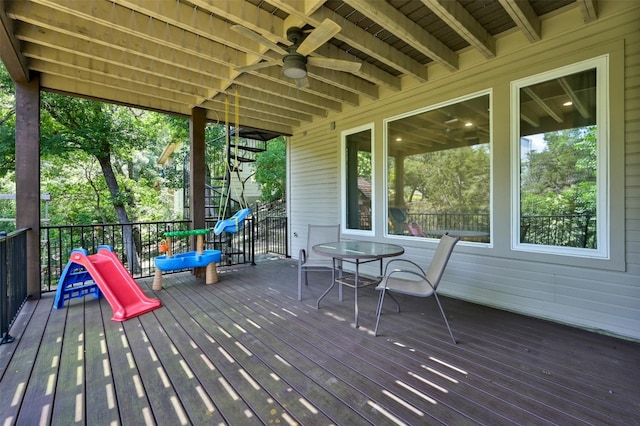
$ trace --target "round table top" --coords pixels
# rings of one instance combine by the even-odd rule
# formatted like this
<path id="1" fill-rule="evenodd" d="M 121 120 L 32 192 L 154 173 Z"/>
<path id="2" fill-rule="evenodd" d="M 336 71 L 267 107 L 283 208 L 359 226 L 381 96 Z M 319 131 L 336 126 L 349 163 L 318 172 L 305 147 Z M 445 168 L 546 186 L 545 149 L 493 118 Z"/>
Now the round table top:
<path id="1" fill-rule="evenodd" d="M 312 247 L 313 251 L 321 255 L 337 258 L 366 259 L 374 259 L 397 256 L 404 253 L 404 248 L 398 245 L 378 242 L 356 241 L 341 241 L 339 242 L 330 242 L 318 244 Z"/>

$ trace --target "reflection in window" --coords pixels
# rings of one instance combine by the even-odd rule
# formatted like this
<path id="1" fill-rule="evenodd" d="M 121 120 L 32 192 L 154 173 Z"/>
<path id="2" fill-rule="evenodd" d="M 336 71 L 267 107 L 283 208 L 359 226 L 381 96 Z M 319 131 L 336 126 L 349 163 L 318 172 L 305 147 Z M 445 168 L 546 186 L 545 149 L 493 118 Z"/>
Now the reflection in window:
<path id="1" fill-rule="evenodd" d="M 353 230 L 364 230 L 369 231 L 373 230 L 372 219 L 372 198 L 373 194 L 372 187 L 372 128 L 366 128 L 343 134 L 344 152 L 344 176 L 343 181 L 346 185 L 344 194 L 345 202 L 346 228 Z"/>
<path id="2" fill-rule="evenodd" d="M 517 86 L 519 98 L 519 212 L 519 229 L 518 236 L 520 244 L 598 250 L 598 182 L 600 178 L 598 168 L 599 133 L 597 103 L 597 66 L 588 69 L 539 79 Z"/>
<path id="3" fill-rule="evenodd" d="M 475 97 L 459 100 L 398 118 L 391 119 L 386 123 L 387 141 L 387 176 L 388 234 L 438 238 L 447 232 L 453 235 L 458 235 L 465 241 L 490 242 L 490 148 L 491 134 L 490 111 L 490 95 L 486 93 Z"/>

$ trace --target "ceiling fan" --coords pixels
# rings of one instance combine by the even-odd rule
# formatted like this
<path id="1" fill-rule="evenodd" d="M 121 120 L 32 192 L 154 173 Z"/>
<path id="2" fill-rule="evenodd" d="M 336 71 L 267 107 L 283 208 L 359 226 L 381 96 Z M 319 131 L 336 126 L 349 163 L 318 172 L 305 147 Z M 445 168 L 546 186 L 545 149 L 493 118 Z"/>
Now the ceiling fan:
<path id="1" fill-rule="evenodd" d="M 230 27 L 235 31 L 264 45 L 274 51 L 282 55 L 282 59 L 259 62 L 255 64 L 236 68 L 240 73 L 264 68 L 282 63 L 282 71 L 283 75 L 296 81 L 296 85 L 300 88 L 308 87 L 307 71 L 306 64 L 319 67 L 348 72 L 356 72 L 362 67 L 360 63 L 345 60 L 308 56 L 338 33 L 341 29 L 340 25 L 326 18 L 322 23 L 305 37 L 303 30 L 297 27 L 292 27 L 287 30 L 287 38 L 292 44 L 286 49 L 255 32 L 240 25 Z"/>

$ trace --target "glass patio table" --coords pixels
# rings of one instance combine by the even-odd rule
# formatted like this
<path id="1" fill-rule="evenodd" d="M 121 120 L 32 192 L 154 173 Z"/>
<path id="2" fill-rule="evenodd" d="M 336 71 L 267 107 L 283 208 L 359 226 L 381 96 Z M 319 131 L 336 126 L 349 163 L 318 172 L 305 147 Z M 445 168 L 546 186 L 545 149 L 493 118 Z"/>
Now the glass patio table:
<path id="1" fill-rule="evenodd" d="M 383 271 L 383 266 L 382 259 L 402 255 L 404 252 L 404 248 L 398 245 L 385 243 L 362 241 L 342 241 L 338 242 L 333 242 L 323 243 L 313 246 L 312 249 L 317 254 L 333 258 L 333 263 L 331 284 L 328 288 L 319 298 L 315 306 L 319 310 L 320 302 L 334 287 L 336 283 L 354 288 L 354 311 L 355 317 L 354 324 L 356 328 L 359 327 L 358 318 L 358 288 L 379 283 L 381 279 Z M 361 276 L 359 270 L 361 264 L 377 261 L 380 263 L 380 274 L 376 277 Z M 344 274 L 342 270 L 338 278 L 335 277 L 336 263 L 340 261 L 355 264 L 355 273 Z M 340 301 L 342 299 L 340 291 Z"/>

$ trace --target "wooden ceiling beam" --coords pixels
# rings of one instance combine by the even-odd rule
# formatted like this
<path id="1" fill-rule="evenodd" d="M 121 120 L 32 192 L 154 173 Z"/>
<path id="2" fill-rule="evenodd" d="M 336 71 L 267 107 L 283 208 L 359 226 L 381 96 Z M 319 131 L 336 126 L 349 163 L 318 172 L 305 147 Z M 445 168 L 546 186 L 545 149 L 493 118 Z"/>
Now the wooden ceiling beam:
<path id="1" fill-rule="evenodd" d="M 523 33 L 531 43 L 541 39 L 541 23 L 535 12 L 530 4 L 528 0 L 499 0 L 500 3 L 505 10 L 510 16 L 516 25 Z"/>
<path id="2" fill-rule="evenodd" d="M 234 78 L 241 73 L 234 70 L 238 67 L 257 63 L 261 61 L 269 48 L 260 43 L 245 37 L 231 29 L 232 24 L 220 17 L 228 19 L 230 15 L 225 11 L 232 6 L 237 9 L 237 3 L 224 1 L 213 3 L 197 0 L 193 2 L 197 8 L 192 8 L 182 3 L 177 2 L 171 3 L 154 0 L 116 0 L 122 5 L 138 12 L 143 15 L 147 15 L 157 20 L 188 31 L 206 40 L 211 39 L 245 54 L 238 56 L 236 63 L 230 63 L 230 76 Z M 271 15 L 265 11 L 255 7 L 243 8 L 243 15 L 247 17 L 247 27 L 255 31 L 260 28 L 250 23 L 265 19 Z M 233 84 L 233 80 L 229 79 L 222 89 L 228 89 Z M 226 56 L 221 56 L 229 60 L 235 53 L 228 51 Z"/>
<path id="3" fill-rule="evenodd" d="M 344 2 L 357 10 L 371 20 L 375 22 L 388 31 L 404 41 L 416 50 L 440 64 L 450 71 L 454 71 L 458 69 L 458 55 L 435 37 L 423 29 L 421 27 L 401 13 L 387 2 L 372 2 L 368 0 L 344 0 Z"/>
<path id="4" fill-rule="evenodd" d="M 597 19 L 597 13 L 596 0 L 576 0 L 579 6 L 583 16 L 583 19 L 585 23 L 591 22 Z"/>
<path id="5" fill-rule="evenodd" d="M 472 16 L 462 5 L 456 1 L 444 0 L 422 0 L 422 3 L 426 6 L 444 22 L 464 39 L 473 47 L 481 52 L 487 58 L 494 58 L 496 54 L 495 39 Z"/>
<path id="6" fill-rule="evenodd" d="M 307 105 L 313 109 L 341 111 L 342 107 L 341 103 L 303 91 L 297 88 L 295 84 L 283 85 L 279 79 L 275 78 L 271 79 L 262 74 L 255 73 L 245 73 L 237 78 L 235 82 L 240 85 L 251 87 L 255 90 L 269 93 L 274 99 L 279 98 L 284 98 L 290 101 Z"/>
<path id="7" fill-rule="evenodd" d="M 144 36 L 140 37 L 141 30 L 118 29 L 114 27 L 104 25 L 82 18 L 34 4 L 30 5 L 25 2 L 14 2 L 8 10 L 9 14 L 15 19 L 52 31 L 51 37 L 69 36 L 70 44 L 89 49 L 95 46 L 103 46 L 108 50 L 113 51 L 110 59 L 116 61 L 121 59 L 125 52 L 135 57 L 142 56 L 166 64 L 181 64 L 186 69 L 194 69 L 196 64 L 204 72 L 215 72 L 219 78 L 229 78 L 229 63 L 220 59 L 225 50 L 223 45 L 215 44 L 208 44 L 211 50 L 199 49 L 192 45 L 188 46 L 180 43 L 171 41 L 180 35 L 157 28 Z M 21 28 L 18 35 L 22 35 L 28 31 L 37 39 L 37 30 L 29 24 L 25 29 Z M 56 43 L 54 39 L 49 43 Z"/>
<path id="8" fill-rule="evenodd" d="M 13 81 L 20 83 L 25 83 L 30 81 L 29 74 L 26 58 L 22 55 L 19 40 L 14 37 L 14 30 L 13 21 L 7 16 L 5 11 L 7 2 L 4 0 L 0 0 L 0 57 L 11 77 Z"/>
<path id="9" fill-rule="evenodd" d="M 158 96 L 154 96 L 146 93 L 131 91 L 124 88 L 120 90 L 115 90 L 110 86 L 106 86 L 90 81 L 75 79 L 69 77 L 50 74 L 41 75 L 41 86 L 43 90 L 83 97 L 103 102 L 123 105 L 152 110 L 160 112 L 189 116 L 191 112 L 191 108 L 186 104 L 178 102 Z"/>
<path id="10" fill-rule="evenodd" d="M 116 77 L 107 75 L 97 75 L 85 70 L 75 70 L 70 67 L 58 64 L 45 63 L 36 59 L 31 69 L 51 75 L 63 77 L 69 80 L 81 82 L 89 82 L 100 87 L 103 92 L 111 92 L 116 93 L 122 90 L 134 93 L 149 93 L 142 89 L 141 85 L 125 79 L 120 79 Z M 195 96 L 172 90 L 157 87 L 155 91 L 149 97 L 162 99 L 181 104 L 191 105 L 195 105 L 198 98 Z M 115 95 L 109 97 L 115 97 Z"/>
<path id="11" fill-rule="evenodd" d="M 263 97 L 256 97 L 254 92 L 244 87 L 239 87 L 240 99 L 240 105 L 247 110 L 258 112 L 262 112 L 267 111 L 267 113 L 276 117 L 287 117 L 298 122 L 311 122 L 313 118 L 313 115 L 300 111 L 294 111 L 289 108 L 284 108 L 274 104 L 265 102 Z M 224 93 L 219 94 L 215 99 L 204 102 L 202 106 L 206 108 L 209 102 L 224 103 L 224 96 L 233 97 L 235 96 L 235 92 L 228 91 Z"/>
<path id="12" fill-rule="evenodd" d="M 296 127 L 300 126 L 300 121 L 292 118 L 289 116 L 284 116 L 275 114 L 263 105 L 261 109 L 249 108 L 248 109 L 246 99 L 241 98 L 239 102 L 239 115 L 244 118 L 264 120 L 275 124 L 278 123 L 292 127 Z M 225 111 L 226 102 L 216 99 L 214 100 L 209 100 L 203 103 L 201 107 L 214 111 Z M 233 112 L 232 116 L 235 112 L 235 97 L 231 95 L 228 97 L 233 100 L 229 104 L 229 109 Z M 224 114 L 219 117 L 220 124 L 224 124 Z"/>
<path id="13" fill-rule="evenodd" d="M 361 62 L 361 69 L 357 72 L 353 74 L 359 78 L 363 79 L 377 85 L 383 86 L 396 92 L 401 90 L 401 79 L 367 62 Z M 333 45 L 328 43 L 320 47 L 315 52 L 322 56 L 336 58 L 338 59 L 356 61 L 360 62 L 354 55 L 351 55 Z M 368 97 L 365 93 L 364 95 Z"/>
<path id="14" fill-rule="evenodd" d="M 193 73 L 190 79 L 169 77 L 153 70 L 153 63 L 146 59 L 142 60 L 147 64 L 141 64 L 140 68 L 126 67 L 118 63 L 109 63 L 96 56 L 92 57 L 79 54 L 73 55 L 69 52 L 31 43 L 25 43 L 24 54 L 32 60 L 37 61 L 39 69 L 45 69 L 49 66 L 54 66 L 58 65 L 65 66 L 70 73 L 86 72 L 97 75 L 114 78 L 114 80 L 125 81 L 141 85 L 140 91 L 145 85 L 149 91 L 156 87 L 182 93 L 200 98 L 208 98 L 211 92 L 205 87 L 220 87 L 220 80 L 212 76 Z M 196 80 L 200 79 L 199 85 L 190 80 Z M 147 69 L 147 72 L 142 72 L 141 69 Z M 170 71 L 168 67 L 164 69 Z"/>
<path id="15" fill-rule="evenodd" d="M 367 97 L 372 100 L 377 100 L 379 91 L 377 86 L 367 81 L 354 76 L 349 73 L 318 67 L 307 65 L 308 72 L 314 79 L 324 83 L 335 86 L 343 90 Z"/>
<path id="16" fill-rule="evenodd" d="M 157 78 L 165 80 L 172 85 L 189 85 L 201 87 L 200 91 L 201 97 L 211 97 L 219 90 L 221 78 L 212 73 L 199 72 L 197 68 L 181 67 L 177 65 L 180 61 L 167 61 L 163 63 L 142 55 L 132 55 L 125 52 L 114 53 L 118 49 L 111 49 L 107 46 L 97 45 L 91 45 L 84 43 L 79 44 L 71 37 L 64 34 L 57 34 L 53 31 L 47 29 L 43 30 L 27 26 L 23 26 L 18 36 L 24 43 L 23 51 L 27 56 L 54 63 L 66 62 L 78 68 L 86 67 L 87 70 L 99 73 L 114 74 L 122 78 L 128 78 L 146 81 Z M 211 64 L 211 70 L 215 69 L 215 64 Z"/>
<path id="17" fill-rule="evenodd" d="M 304 102 L 299 98 L 299 91 L 290 89 L 286 91 L 281 87 L 277 90 L 273 89 L 276 85 L 259 77 L 247 74 L 239 77 L 235 80 L 235 84 L 240 87 L 244 88 L 245 96 L 251 96 L 254 100 L 262 102 L 267 106 L 274 105 L 287 110 L 298 111 L 315 116 L 319 116 L 323 117 L 327 115 L 328 107 L 317 104 L 313 104 L 311 101 L 318 98 L 312 96 L 308 97 L 304 97 Z M 224 94 L 218 94 L 216 97 L 224 96 Z M 248 91 L 250 95 L 246 94 Z"/>
<path id="18" fill-rule="evenodd" d="M 293 128 L 289 126 L 278 123 L 275 123 L 255 118 L 240 116 L 240 126 L 248 127 L 256 129 L 265 130 L 274 133 L 284 135 L 293 135 Z M 207 110 L 207 117 L 208 121 L 217 122 L 219 116 L 224 116 L 224 111 Z"/>

